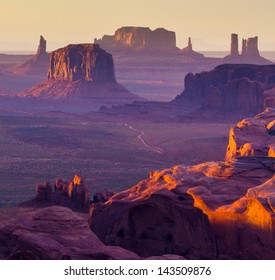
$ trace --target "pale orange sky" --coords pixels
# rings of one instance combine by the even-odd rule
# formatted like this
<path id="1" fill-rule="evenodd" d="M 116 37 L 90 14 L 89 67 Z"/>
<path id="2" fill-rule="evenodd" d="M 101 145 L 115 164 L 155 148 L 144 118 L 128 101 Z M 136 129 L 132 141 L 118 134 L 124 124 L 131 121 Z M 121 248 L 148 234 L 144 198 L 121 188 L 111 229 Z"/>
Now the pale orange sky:
<path id="1" fill-rule="evenodd" d="M 46 1 L 36 0 L 0 0 L 0 51 L 36 51 L 39 35 L 43 35 L 47 40 L 49 51 L 72 43 L 93 42 L 94 37 L 100 38 L 105 34 L 114 34 L 115 30 L 122 26 L 144 26 L 154 29 L 158 27 L 163 27 L 176 33 L 178 47 L 183 48 L 187 43 L 187 38 L 191 36 L 195 50 L 228 50 L 230 42 L 230 33 L 239 33 L 239 41 L 243 37 L 259 36 L 259 50 L 275 50 L 274 14 L 275 0 L 233 0 L 229 1 L 213 0 L 195 0 L 191 1 L 177 0 L 164 1 L 160 0 L 108 0 L 50 0 Z"/>

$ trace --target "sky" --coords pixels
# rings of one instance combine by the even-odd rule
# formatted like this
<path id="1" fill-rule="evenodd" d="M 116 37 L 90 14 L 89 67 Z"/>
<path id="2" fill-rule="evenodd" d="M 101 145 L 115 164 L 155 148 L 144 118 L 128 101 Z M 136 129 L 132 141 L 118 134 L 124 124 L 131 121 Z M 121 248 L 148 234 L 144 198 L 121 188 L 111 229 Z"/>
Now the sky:
<path id="1" fill-rule="evenodd" d="M 258 36 L 260 50 L 275 51 L 275 33 L 274 22 L 275 0 L 232 0 L 228 1 L 216 0 L 115 0 L 24 0 L 0 0 L 0 52 L 7 51 L 36 51 L 40 34 L 44 36 L 47 41 L 47 50 L 51 51 L 71 43 L 93 43 L 94 38 L 100 38 L 105 34 L 113 35 L 115 30 L 123 26 L 136 26 L 149 27 L 153 29 L 160 27 L 176 32 L 177 46 L 181 48 L 186 47 L 188 36 L 192 38 L 193 48 L 197 50 L 212 51 L 230 50 L 230 33 L 239 33 L 239 45 L 242 38 Z"/>

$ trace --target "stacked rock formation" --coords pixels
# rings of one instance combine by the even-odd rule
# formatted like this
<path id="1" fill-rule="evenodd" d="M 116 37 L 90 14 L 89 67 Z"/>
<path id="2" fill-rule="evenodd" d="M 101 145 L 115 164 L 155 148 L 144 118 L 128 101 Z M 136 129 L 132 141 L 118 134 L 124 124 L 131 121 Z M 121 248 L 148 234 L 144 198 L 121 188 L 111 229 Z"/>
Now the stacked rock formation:
<path id="1" fill-rule="evenodd" d="M 127 27 L 122 27 L 115 31 L 115 35 L 106 35 L 101 38 L 103 39 L 95 39 L 93 43 L 98 44 L 109 50 L 129 50 L 158 51 L 173 51 L 177 50 L 176 45 L 176 39 L 175 32 L 169 31 L 163 28 L 158 28 L 152 31 L 149 27 L 136 27 L 131 26 Z"/>
<path id="2" fill-rule="evenodd" d="M 230 132 L 230 143 L 234 140 L 234 144 L 227 152 L 227 162 L 208 162 L 193 166 L 187 166 L 181 165 L 159 171 L 151 172 L 150 177 L 131 188 L 113 196 L 105 203 L 99 203 L 91 205 L 89 222 L 90 227 L 105 244 L 120 246 L 144 256 L 163 254 L 168 253 L 181 255 L 188 259 L 274 259 L 275 255 L 275 199 L 275 159 L 272 155 L 272 144 L 274 148 L 275 113 L 274 109 L 268 109 L 254 119 L 241 121 L 234 129 L 235 136 Z M 235 150 L 230 149 L 235 145 Z"/>
<path id="3" fill-rule="evenodd" d="M 264 92 L 272 88 L 275 84 L 275 65 L 261 66 L 253 65 L 231 64 L 219 65 L 213 70 L 196 74 L 190 73 L 185 77 L 185 88 L 181 95 L 178 96 L 174 102 L 187 101 L 192 101 L 198 103 L 205 109 L 214 109 L 233 112 L 254 114 L 260 112 L 264 109 L 263 105 L 268 98 L 265 96 Z"/>
<path id="4" fill-rule="evenodd" d="M 90 204 L 90 194 L 89 190 L 86 186 L 85 188 L 84 179 L 79 176 L 80 175 L 75 175 L 73 181 L 69 182 L 60 178 L 56 179 L 54 186 L 54 192 L 52 192 L 52 188 L 50 183 L 45 180 L 44 185 L 37 185 L 36 188 L 37 195 L 36 200 L 40 202 L 43 201 L 50 204 L 57 204 L 65 206 L 72 208 L 75 208 L 84 210 L 89 208 Z"/>
<path id="5" fill-rule="evenodd" d="M 260 53 L 258 47 L 258 38 L 257 36 L 242 40 L 242 51 L 240 55 L 239 53 L 238 38 L 238 34 L 231 34 L 231 45 L 230 54 L 223 59 L 225 63 L 241 63 L 258 64 L 260 65 L 273 64 L 272 62 L 260 56 Z"/>
<path id="6" fill-rule="evenodd" d="M 130 92 L 116 82 L 113 59 L 111 54 L 102 49 L 96 44 L 78 44 L 76 45 L 68 45 L 67 47 L 59 49 L 51 53 L 50 62 L 50 66 L 48 72 L 48 79 L 41 83 L 23 92 L 19 95 L 26 97 L 36 97 L 53 99 L 68 98 L 85 98 L 86 103 L 90 101 L 94 102 L 98 102 L 102 104 L 119 104 L 130 103 L 136 100 L 140 100 L 140 98 Z"/>
<path id="7" fill-rule="evenodd" d="M 39 44 L 38 47 L 37 52 L 32 58 L 21 64 L 8 69 L 7 72 L 12 74 L 21 75 L 38 76 L 42 76 L 44 77 L 47 73 L 47 72 L 49 65 L 50 59 L 49 61 L 50 55 L 50 54 L 46 52 L 46 41 L 43 36 L 40 36 Z"/>

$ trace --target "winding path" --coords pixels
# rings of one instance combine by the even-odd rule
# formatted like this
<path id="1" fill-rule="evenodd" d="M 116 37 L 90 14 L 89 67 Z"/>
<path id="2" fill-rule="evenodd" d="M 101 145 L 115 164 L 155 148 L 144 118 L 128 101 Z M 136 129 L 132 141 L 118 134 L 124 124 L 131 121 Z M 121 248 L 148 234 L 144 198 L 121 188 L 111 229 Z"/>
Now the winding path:
<path id="1" fill-rule="evenodd" d="M 140 141 L 141 141 L 143 145 L 151 150 L 160 154 L 162 154 L 162 151 L 159 149 L 152 146 L 149 146 L 142 137 L 145 134 L 144 131 L 140 130 L 137 129 L 132 127 L 131 125 L 125 124 L 124 124 L 125 126 L 134 131 L 140 132 L 141 133 L 137 136 Z"/>

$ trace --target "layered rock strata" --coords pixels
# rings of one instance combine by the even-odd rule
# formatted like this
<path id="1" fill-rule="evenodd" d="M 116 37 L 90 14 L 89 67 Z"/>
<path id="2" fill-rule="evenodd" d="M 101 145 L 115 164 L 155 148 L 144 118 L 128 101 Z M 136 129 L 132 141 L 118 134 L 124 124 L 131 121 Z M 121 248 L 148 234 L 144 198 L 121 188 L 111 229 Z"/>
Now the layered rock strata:
<path id="1" fill-rule="evenodd" d="M 135 51 L 139 50 L 148 51 L 173 51 L 177 50 L 176 45 L 176 37 L 175 32 L 169 31 L 163 28 L 159 28 L 152 30 L 147 27 L 138 27 L 130 26 L 128 27 L 122 27 L 115 31 L 115 35 L 105 35 L 100 39 L 95 39 L 94 42 L 96 44 L 100 44 L 104 48 L 112 50 L 130 50 Z"/>
<path id="2" fill-rule="evenodd" d="M 59 49 L 51 53 L 49 70 L 48 71 L 48 79 L 41 83 L 19 94 L 24 97 L 36 97 L 52 99 L 77 98 L 85 98 L 87 102 L 91 101 L 103 103 L 119 104 L 130 103 L 136 100 L 140 100 L 142 99 L 131 93 L 118 83 L 116 82 L 113 59 L 111 54 L 108 53 L 95 44 L 79 44 L 77 45 L 68 45 L 67 47 Z"/>
<path id="3" fill-rule="evenodd" d="M 202 108 L 214 110 L 214 109 L 233 112 L 258 113 L 264 110 L 265 103 L 264 100 L 268 100 L 264 93 L 267 90 L 271 89 L 275 83 L 275 65 L 264 66 L 235 64 L 226 64 L 218 66 L 214 69 L 208 72 L 203 72 L 195 74 L 189 73 L 185 78 L 185 88 L 181 95 L 176 98 L 175 102 L 179 101 L 192 101 L 201 104 Z"/>

